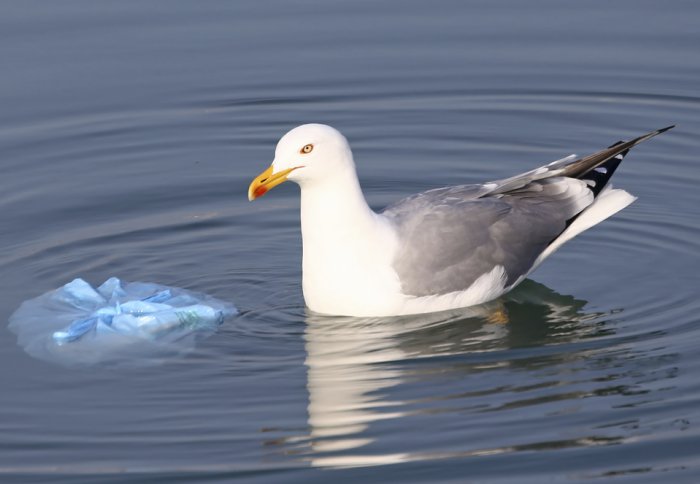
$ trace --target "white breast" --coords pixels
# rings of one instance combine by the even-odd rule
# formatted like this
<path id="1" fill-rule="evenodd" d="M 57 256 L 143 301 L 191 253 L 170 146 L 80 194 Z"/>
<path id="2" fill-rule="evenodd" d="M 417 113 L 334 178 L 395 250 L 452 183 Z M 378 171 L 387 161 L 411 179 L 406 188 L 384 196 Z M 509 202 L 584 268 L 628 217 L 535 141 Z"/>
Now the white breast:
<path id="1" fill-rule="evenodd" d="M 398 277 L 392 267 L 397 244 L 395 231 L 386 218 L 375 213 L 367 206 L 356 178 L 352 177 L 339 178 L 339 180 L 325 179 L 323 183 L 302 186 L 301 201 L 301 219 L 303 243 L 303 288 L 306 304 L 311 310 L 321 313 L 341 315 L 364 316 L 395 313 L 402 299 Z"/>

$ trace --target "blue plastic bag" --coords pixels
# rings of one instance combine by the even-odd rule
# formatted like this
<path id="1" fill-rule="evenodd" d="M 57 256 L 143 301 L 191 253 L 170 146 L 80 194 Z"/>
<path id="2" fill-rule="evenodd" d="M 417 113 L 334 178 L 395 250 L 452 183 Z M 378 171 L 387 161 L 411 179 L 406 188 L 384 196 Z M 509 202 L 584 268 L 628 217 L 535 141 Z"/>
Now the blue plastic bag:
<path id="1" fill-rule="evenodd" d="M 179 354 L 192 348 L 200 337 L 212 334 L 221 323 L 239 313 L 234 305 L 208 296 L 181 289 L 141 282 L 123 283 L 114 276 L 95 289 L 83 279 L 76 279 L 60 288 L 24 302 L 10 318 L 9 328 L 18 335 L 18 344 L 34 357 L 69 365 L 127 361 L 137 365 L 139 360 L 152 362 L 174 353 Z"/>

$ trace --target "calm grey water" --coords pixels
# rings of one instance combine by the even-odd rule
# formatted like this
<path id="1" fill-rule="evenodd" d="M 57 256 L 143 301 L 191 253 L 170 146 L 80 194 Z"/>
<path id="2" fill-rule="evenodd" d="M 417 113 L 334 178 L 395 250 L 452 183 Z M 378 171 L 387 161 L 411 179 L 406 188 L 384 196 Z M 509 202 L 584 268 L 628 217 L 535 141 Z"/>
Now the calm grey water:
<path id="1" fill-rule="evenodd" d="M 180 286 L 235 302 L 244 312 L 187 355 L 136 369 L 69 368 L 30 358 L 7 329 L 0 331 L 0 482 L 349 482 L 696 482 L 700 479 L 699 284 L 700 4 L 692 1 L 296 2 L 266 2 L 4 2 L 0 4 L 0 320 L 5 321 L 22 302 L 80 276 L 96 284 L 110 276 Z M 616 184 L 640 197 L 631 207 L 567 245 L 510 296 L 471 311 L 390 319 L 323 318 L 306 314 L 301 293 L 297 187 L 284 185 L 252 205 L 245 197 L 249 181 L 271 162 L 275 142 L 287 129 L 305 122 L 325 122 L 341 129 L 351 141 L 367 199 L 376 208 L 422 189 L 505 177 L 572 153 L 586 154 L 625 138 L 677 122 L 678 128 L 636 148 L 616 175 Z"/>

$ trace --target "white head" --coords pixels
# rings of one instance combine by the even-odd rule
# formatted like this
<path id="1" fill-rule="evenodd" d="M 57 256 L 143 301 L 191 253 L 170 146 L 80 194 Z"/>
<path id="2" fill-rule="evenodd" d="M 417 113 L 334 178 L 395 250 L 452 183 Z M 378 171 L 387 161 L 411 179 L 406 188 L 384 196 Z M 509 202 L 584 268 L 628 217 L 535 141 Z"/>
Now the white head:
<path id="1" fill-rule="evenodd" d="M 349 145 L 345 137 L 337 130 L 329 126 L 321 124 L 307 124 L 296 127 L 284 135 L 278 143 L 275 152 L 275 157 L 270 167 L 253 180 L 249 187 L 248 196 L 251 201 L 263 195 L 272 188 L 288 180 L 294 181 L 301 186 L 321 180 L 350 169 L 354 170 L 354 163 Z"/>

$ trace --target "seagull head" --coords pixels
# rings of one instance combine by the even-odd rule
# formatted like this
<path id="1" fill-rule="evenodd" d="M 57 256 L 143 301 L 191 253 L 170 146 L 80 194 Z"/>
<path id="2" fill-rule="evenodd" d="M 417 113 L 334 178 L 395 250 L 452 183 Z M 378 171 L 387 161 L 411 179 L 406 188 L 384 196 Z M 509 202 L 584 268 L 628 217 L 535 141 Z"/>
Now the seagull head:
<path id="1" fill-rule="evenodd" d="M 270 166 L 253 180 L 249 187 L 248 197 L 251 201 L 264 195 L 267 191 L 288 180 L 293 181 L 303 187 L 306 184 L 321 181 L 339 172 L 345 172 L 347 168 L 355 169 L 350 148 L 346 138 L 337 130 L 329 126 L 321 124 L 306 124 L 297 127 L 288 132 L 280 139 L 276 147 L 274 160 Z"/>

